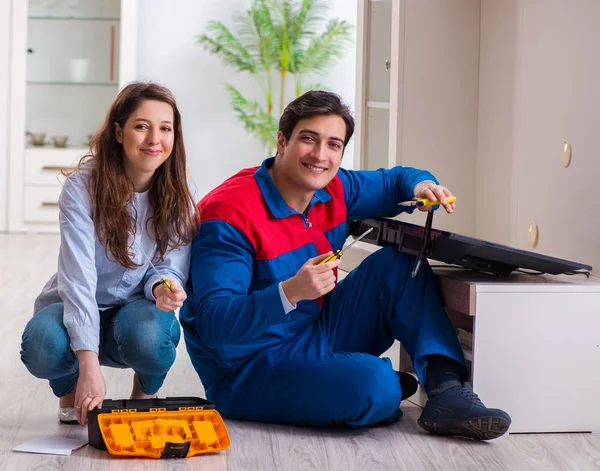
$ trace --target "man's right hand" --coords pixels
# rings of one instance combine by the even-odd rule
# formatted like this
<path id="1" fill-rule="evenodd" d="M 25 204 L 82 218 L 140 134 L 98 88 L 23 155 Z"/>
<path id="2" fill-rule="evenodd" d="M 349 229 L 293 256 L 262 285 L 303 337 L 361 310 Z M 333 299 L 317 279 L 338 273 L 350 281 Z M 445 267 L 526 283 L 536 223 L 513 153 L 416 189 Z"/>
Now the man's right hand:
<path id="1" fill-rule="evenodd" d="M 83 425 L 87 422 L 87 413 L 97 407 L 101 408 L 104 399 L 106 395 L 106 385 L 104 377 L 101 371 L 97 353 L 90 351 L 81 350 L 76 352 L 79 362 L 79 375 L 76 388 L 74 407 L 77 418 L 80 424 Z"/>
<path id="2" fill-rule="evenodd" d="M 309 259 L 298 271 L 293 277 L 283 282 L 282 287 L 285 294 L 291 304 L 295 304 L 300 301 L 305 300 L 314 300 L 326 294 L 334 289 L 336 280 L 333 269 L 340 264 L 340 260 L 338 259 L 320 265 L 318 264 L 333 252 L 331 252 Z"/>

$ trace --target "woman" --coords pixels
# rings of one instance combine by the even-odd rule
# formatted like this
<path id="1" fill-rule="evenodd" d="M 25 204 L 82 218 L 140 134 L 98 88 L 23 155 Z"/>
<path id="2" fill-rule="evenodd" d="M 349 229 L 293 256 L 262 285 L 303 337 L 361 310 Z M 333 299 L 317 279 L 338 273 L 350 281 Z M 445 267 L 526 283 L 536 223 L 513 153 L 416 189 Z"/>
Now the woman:
<path id="1" fill-rule="evenodd" d="M 186 160 L 180 115 L 171 91 L 155 84 L 133 83 L 122 90 L 110 108 L 103 126 L 90 142 L 91 153 L 66 180 L 59 199 L 61 242 L 57 272 L 48 282 L 35 302 L 34 315 L 25 328 L 22 340 L 21 359 L 35 377 L 48 379 L 53 392 L 59 399 L 59 421 L 86 424 L 88 411 L 101 406 L 106 394 L 106 384 L 99 365 L 134 369 L 132 400 L 155 397 L 174 361 L 180 336 L 180 327 L 173 311 L 181 306 L 186 297 L 183 287 L 188 273 L 190 243 L 194 235 L 196 218 L 194 201 L 186 179 Z M 154 271 L 148 257 L 153 259 Z"/>

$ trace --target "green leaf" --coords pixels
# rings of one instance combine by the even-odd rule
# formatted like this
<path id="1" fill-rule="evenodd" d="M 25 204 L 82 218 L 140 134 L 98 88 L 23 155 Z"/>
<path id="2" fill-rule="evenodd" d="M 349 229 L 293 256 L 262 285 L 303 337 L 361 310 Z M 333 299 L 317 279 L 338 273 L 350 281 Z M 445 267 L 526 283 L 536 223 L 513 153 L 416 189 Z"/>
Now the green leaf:
<path id="1" fill-rule="evenodd" d="M 249 11 L 244 15 L 236 15 L 235 20 L 240 41 L 254 58 L 257 63 L 261 64 L 262 70 L 267 71 L 277 64 L 277 55 L 276 50 L 277 36 L 277 32 L 273 23 L 270 12 L 264 0 L 256 0 Z"/>
<path id="2" fill-rule="evenodd" d="M 257 138 L 271 149 L 275 146 L 278 125 L 274 117 L 264 110 L 257 101 L 247 99 L 234 87 L 230 85 L 225 85 L 229 95 L 231 104 L 236 112 L 238 118 L 248 132 Z"/>
<path id="3" fill-rule="evenodd" d="M 348 47 L 352 41 L 352 26 L 344 20 L 333 19 L 328 23 L 324 32 L 312 39 L 300 57 L 297 58 L 297 69 L 296 73 L 306 74 L 312 72 L 325 75 L 336 60 L 342 58 Z"/>
<path id="4" fill-rule="evenodd" d="M 238 38 L 234 36 L 228 28 L 220 22 L 210 21 L 207 27 L 207 34 L 203 34 L 198 38 L 198 42 L 204 46 L 208 51 L 220 57 L 226 65 L 231 65 L 241 71 L 246 71 L 252 73 L 257 73 L 257 65 L 254 59 Z"/>

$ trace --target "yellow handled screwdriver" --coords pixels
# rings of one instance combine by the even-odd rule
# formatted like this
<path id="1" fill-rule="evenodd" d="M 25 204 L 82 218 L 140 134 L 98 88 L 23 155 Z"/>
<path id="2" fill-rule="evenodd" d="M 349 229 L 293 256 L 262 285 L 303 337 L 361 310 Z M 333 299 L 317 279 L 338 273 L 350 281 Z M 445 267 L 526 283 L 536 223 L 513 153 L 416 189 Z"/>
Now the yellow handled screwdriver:
<path id="1" fill-rule="evenodd" d="M 134 242 L 139 249 L 142 254 L 146 259 L 156 274 L 156 275 L 160 277 L 159 283 L 161 283 L 164 287 L 170 291 L 172 291 L 170 283 L 160 274 L 150 259 L 142 249 L 140 245 L 134 239 Z"/>
<path id="2" fill-rule="evenodd" d="M 320 262 L 319 263 L 319 264 L 323 264 L 340 258 L 343 254 L 343 252 L 342 251 L 338 249 L 333 253 Z M 345 247 L 344 251 L 346 251 L 353 245 L 359 241 L 372 231 L 374 228 L 372 227 L 366 231 L 353 241 L 346 247 Z"/>
<path id="3" fill-rule="evenodd" d="M 412 200 L 399 203 L 400 206 L 405 206 L 426 207 L 440 205 L 440 201 L 435 200 L 435 201 L 430 200 L 426 198 L 413 198 Z M 447 196 L 446 199 L 447 203 L 456 203 L 456 196 Z"/>

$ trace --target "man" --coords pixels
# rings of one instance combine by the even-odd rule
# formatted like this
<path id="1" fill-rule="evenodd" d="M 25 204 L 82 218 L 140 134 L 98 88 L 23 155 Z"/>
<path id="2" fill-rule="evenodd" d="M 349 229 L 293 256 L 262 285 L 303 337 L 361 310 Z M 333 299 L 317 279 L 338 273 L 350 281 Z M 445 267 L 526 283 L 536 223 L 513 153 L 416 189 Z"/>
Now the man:
<path id="1" fill-rule="evenodd" d="M 429 432 L 487 440 L 500 436 L 508 430 L 511 419 L 504 411 L 486 408 L 466 382 L 464 360 L 456 335 L 443 309 L 430 266 L 423 266 L 414 280 L 410 275 L 415 259 L 390 247 L 375 252 L 338 284 L 337 261 L 319 264 L 332 250 L 341 249 L 345 240 L 347 220 L 395 215 L 403 210 L 397 203 L 416 197 L 438 200 L 449 214 L 455 207 L 445 199 L 452 194 L 428 172 L 404 167 L 373 171 L 350 171 L 340 168 L 344 150 L 354 131 L 354 122 L 348 108 L 332 92 L 310 91 L 290 103 L 280 118 L 276 156 L 265 160 L 260 167 L 241 170 L 207 195 L 199 204 L 202 220 L 201 231 L 193 243 L 187 301 L 179 314 L 189 355 L 209 398 L 223 415 L 233 418 L 268 422 L 322 426 L 341 424 L 353 426 L 393 422 L 401 418 L 400 401 L 415 391 L 409 375 L 396 374 L 389 359 L 378 358 L 398 338 L 411 356 L 418 376 L 429 397 L 418 423 Z"/>

